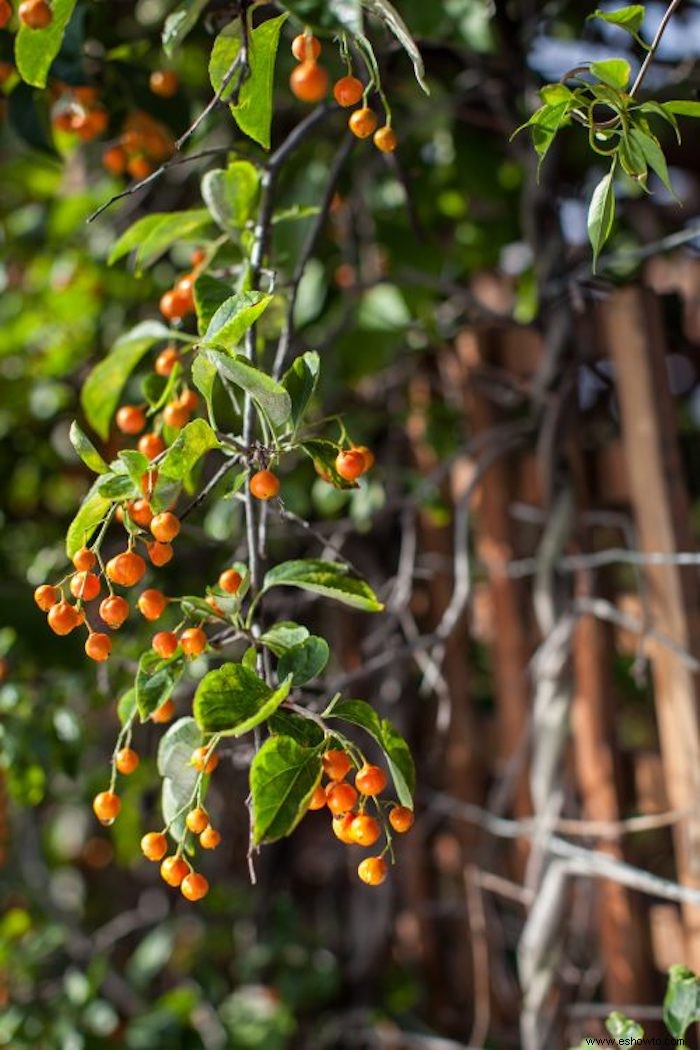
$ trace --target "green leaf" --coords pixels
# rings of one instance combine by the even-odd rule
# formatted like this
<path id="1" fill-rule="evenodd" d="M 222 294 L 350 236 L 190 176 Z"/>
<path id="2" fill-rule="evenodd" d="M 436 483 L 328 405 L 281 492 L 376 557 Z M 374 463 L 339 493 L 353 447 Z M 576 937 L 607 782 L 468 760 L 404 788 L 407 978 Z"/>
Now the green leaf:
<path id="1" fill-rule="evenodd" d="M 246 733 L 269 717 L 288 695 L 291 687 L 291 677 L 287 678 L 276 690 L 272 690 L 257 674 L 240 664 L 228 663 L 204 676 L 195 693 L 193 712 L 198 725 L 205 734 L 214 733 L 237 737 Z"/>
<path id="2" fill-rule="evenodd" d="M 656 174 L 668 190 L 673 194 L 673 189 L 671 184 L 666 161 L 664 154 L 657 140 L 651 135 L 637 128 L 631 128 L 630 137 L 639 149 L 648 165 Z"/>
<path id="3" fill-rule="evenodd" d="M 194 293 L 196 310 L 198 321 L 198 329 L 200 334 L 205 331 L 215 313 L 221 305 L 231 294 L 231 288 L 229 284 L 204 272 L 197 278 L 194 285 Z"/>
<path id="4" fill-rule="evenodd" d="M 162 42 L 164 53 L 171 58 L 176 49 L 194 27 L 209 0 L 187 0 L 166 17 L 162 33 Z"/>
<path id="5" fill-rule="evenodd" d="M 287 0 L 282 6 L 289 10 L 304 26 L 308 25 L 314 28 L 324 30 L 335 30 L 342 29 L 354 35 L 362 33 L 363 28 L 361 4 L 359 0 Z"/>
<path id="6" fill-rule="evenodd" d="M 622 1013 L 615 1011 L 609 1015 L 605 1022 L 606 1029 L 615 1040 L 619 1046 L 633 1046 L 635 1042 L 642 1039 L 644 1035 L 644 1029 L 636 1022 L 627 1017 Z"/>
<path id="7" fill-rule="evenodd" d="M 623 131 L 617 153 L 623 170 L 629 175 L 644 184 L 648 173 L 648 167 L 644 152 L 637 141 L 629 134 Z"/>
<path id="8" fill-rule="evenodd" d="M 145 722 L 158 707 L 172 696 L 173 689 L 183 674 L 184 668 L 184 658 L 177 654 L 165 661 L 150 649 L 141 656 L 134 685 L 137 705 L 142 722 Z"/>
<path id="9" fill-rule="evenodd" d="M 248 329 L 257 321 L 273 300 L 273 296 L 254 291 L 248 291 L 235 294 L 223 302 L 211 319 L 204 336 L 204 343 L 208 346 L 229 351 L 239 345 Z"/>
<path id="10" fill-rule="evenodd" d="M 284 388 L 264 372 L 256 368 L 244 356 L 226 354 L 212 350 L 206 350 L 205 355 L 216 367 L 218 372 L 225 378 L 242 388 L 255 399 L 274 426 L 281 427 L 289 418 L 291 410 L 291 402 L 288 394 Z"/>
<path id="11" fill-rule="evenodd" d="M 605 11 L 598 9 L 588 16 L 590 19 L 595 18 L 623 29 L 635 37 L 639 33 L 645 17 L 645 9 L 643 5 L 628 5 L 613 11 Z"/>
<path id="12" fill-rule="evenodd" d="M 253 838 L 255 843 L 271 842 L 290 834 L 305 814 L 312 795 L 321 778 L 322 769 L 319 751 L 315 748 L 304 747 L 291 737 L 283 736 L 271 736 L 262 746 L 253 760 L 250 771 L 253 823 Z"/>
<path id="13" fill-rule="evenodd" d="M 671 100 L 660 104 L 663 110 L 670 114 L 695 118 L 700 118 L 700 102 L 689 100 Z"/>
<path id="14" fill-rule="evenodd" d="M 87 543 L 94 532 L 104 519 L 111 505 L 111 500 L 100 494 L 97 488 L 99 478 L 84 498 L 76 515 L 68 528 L 66 539 L 66 552 L 69 559 L 83 546 Z"/>
<path id="15" fill-rule="evenodd" d="M 305 641 L 310 636 L 307 627 L 288 621 L 282 621 L 270 628 L 261 635 L 260 641 L 270 649 L 276 656 L 281 657 L 289 650 Z"/>
<path id="16" fill-rule="evenodd" d="M 279 708 L 268 721 L 268 726 L 272 734 L 291 737 L 305 747 L 317 747 L 325 741 L 325 735 L 318 723 L 311 719 Z"/>
<path id="17" fill-rule="evenodd" d="M 219 447 L 219 441 L 211 427 L 204 419 L 198 418 L 186 425 L 179 433 L 176 439 L 168 449 L 158 466 L 159 476 L 176 480 L 184 480 L 189 474 L 201 456 L 210 450 Z"/>
<path id="18" fill-rule="evenodd" d="M 288 16 L 286 13 L 274 18 L 268 19 L 249 32 L 249 74 L 240 87 L 237 104 L 230 106 L 233 117 L 242 131 L 265 148 L 269 150 L 273 107 L 274 70 L 281 29 Z M 209 72 L 212 85 L 216 92 L 220 89 L 226 75 L 235 61 L 241 47 L 239 26 L 233 24 L 226 27 L 215 41 L 210 60 Z M 235 73 L 231 83 L 231 88 L 238 77 Z M 224 90 L 224 99 L 231 93 Z"/>
<path id="19" fill-rule="evenodd" d="M 613 225 L 615 213 L 615 203 L 614 182 L 615 162 L 610 171 L 601 180 L 595 188 L 589 207 L 587 223 L 590 242 L 593 250 L 593 266 L 594 270 L 600 252 L 610 235 Z"/>
<path id="20" fill-rule="evenodd" d="M 344 564 L 311 559 L 300 559 L 281 563 L 268 571 L 264 579 L 263 590 L 268 590 L 275 586 L 291 586 L 315 593 L 330 597 L 352 607 L 373 612 L 381 611 L 384 607 L 378 600 L 373 591 L 365 581 L 350 575 L 348 568 Z"/>
<path id="21" fill-rule="evenodd" d="M 573 99 L 571 90 L 563 84 L 559 83 L 555 84 L 549 84 L 540 89 L 540 94 L 545 104 L 550 107 L 559 105 L 563 103 L 570 103 Z"/>
<path id="22" fill-rule="evenodd" d="M 133 688 L 122 695 L 117 704 L 117 712 L 119 720 L 121 726 L 124 726 L 133 717 L 137 710 L 136 695 L 135 689 Z"/>
<path id="23" fill-rule="evenodd" d="M 201 353 L 197 353 L 193 359 L 191 369 L 191 375 L 192 381 L 197 390 L 201 393 L 205 400 L 209 414 L 212 416 L 213 412 L 213 392 L 215 380 L 218 373 L 214 364 L 210 361 Z"/>
<path id="24" fill-rule="evenodd" d="M 681 139 L 678 123 L 673 113 L 665 110 L 661 104 L 653 101 L 648 101 L 635 108 L 634 112 L 639 112 L 658 116 L 663 119 L 673 127 L 678 142 L 680 143 Z"/>
<path id="25" fill-rule="evenodd" d="M 160 741 L 157 762 L 159 775 L 163 777 L 162 798 L 163 817 L 174 838 L 179 841 L 185 835 L 185 821 L 186 811 L 182 808 L 187 806 L 192 798 L 198 778 L 198 772 L 190 763 L 192 752 L 203 744 L 203 737 L 193 718 L 186 717 L 178 720 L 171 725 Z M 177 813 L 181 814 L 175 819 Z"/>
<path id="26" fill-rule="evenodd" d="M 188 211 L 152 214 L 139 219 L 124 232 L 112 248 L 108 260 L 109 265 L 136 249 L 135 269 L 137 273 L 154 262 L 175 243 L 190 238 L 193 234 L 206 228 L 211 222 L 210 213 L 205 209 L 194 209 Z"/>
<path id="27" fill-rule="evenodd" d="M 206 173 L 201 182 L 201 194 L 210 214 L 219 226 L 228 233 L 241 233 L 254 212 L 259 193 L 260 175 L 254 165 L 247 161 L 234 161 L 225 169 L 216 169 Z"/>
<path id="28" fill-rule="evenodd" d="M 663 1005 L 663 1019 L 670 1033 L 677 1039 L 683 1040 L 688 1029 L 691 1025 L 700 1021 L 700 981 L 693 972 L 686 967 L 681 965 L 671 966 L 669 973 L 669 978 Z"/>
<path id="29" fill-rule="evenodd" d="M 19 73 L 23 80 L 33 86 L 42 88 L 46 86 L 48 72 L 61 47 L 65 31 L 75 8 L 76 0 L 52 0 L 51 7 L 53 17 L 49 26 L 40 30 L 34 30 L 21 23 L 15 41 L 15 62 Z"/>
<path id="30" fill-rule="evenodd" d="M 109 473 L 100 477 L 96 483 L 98 493 L 103 497 L 111 501 L 118 501 L 137 497 L 139 493 L 139 488 L 128 475 Z"/>
<path id="31" fill-rule="evenodd" d="M 416 80 L 426 94 L 431 94 L 425 79 L 425 70 L 423 60 L 419 50 L 406 24 L 392 3 L 387 0 L 361 0 L 362 6 L 384 22 L 388 29 L 393 33 L 412 61 Z"/>
<path id="32" fill-rule="evenodd" d="M 134 368 L 153 345 L 169 336 L 169 330 L 158 321 L 144 321 L 117 340 L 109 354 L 95 366 L 83 386 L 81 393 L 81 403 L 90 426 L 106 441 L 113 416 L 123 388 Z"/>
<path id="33" fill-rule="evenodd" d="M 140 488 L 141 480 L 143 476 L 149 469 L 149 460 L 140 451 L 129 449 L 120 451 L 117 463 L 127 474 L 137 489 Z"/>
<path id="34" fill-rule="evenodd" d="M 403 805 L 413 809 L 413 793 L 415 789 L 415 771 L 412 756 L 405 740 L 387 719 L 381 719 L 373 708 L 363 700 L 347 700 L 335 703 L 330 711 L 323 713 L 326 719 L 337 718 L 362 728 L 370 734 L 384 752 L 397 793 L 398 800 Z"/>
<path id="35" fill-rule="evenodd" d="M 291 419 L 295 432 L 303 419 L 305 411 L 315 391 L 318 381 L 320 370 L 320 357 L 316 351 L 307 351 L 295 360 L 282 379 L 282 383 L 288 392 L 291 400 Z"/>
<path id="36" fill-rule="evenodd" d="M 616 90 L 624 90 L 629 83 L 631 75 L 631 67 L 629 62 L 620 58 L 615 58 L 590 63 L 590 72 L 606 85 Z"/>
<path id="37" fill-rule="evenodd" d="M 280 679 L 286 679 L 291 676 L 292 685 L 297 686 L 303 685 L 317 677 L 324 669 L 328 662 L 330 654 L 328 643 L 320 636 L 311 636 L 305 640 L 289 649 L 283 654 L 278 663 L 277 672 Z"/>
<path id="38" fill-rule="evenodd" d="M 103 474 L 109 472 L 109 467 L 103 458 L 91 442 L 84 433 L 76 421 L 73 421 L 70 428 L 69 437 L 72 444 L 76 452 L 84 463 L 94 472 L 98 474 Z"/>

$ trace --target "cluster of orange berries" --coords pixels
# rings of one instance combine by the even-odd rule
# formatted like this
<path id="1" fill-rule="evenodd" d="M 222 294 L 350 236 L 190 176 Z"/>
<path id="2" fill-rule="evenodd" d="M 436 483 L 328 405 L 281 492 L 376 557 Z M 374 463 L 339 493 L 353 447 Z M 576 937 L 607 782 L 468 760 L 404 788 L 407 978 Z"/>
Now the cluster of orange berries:
<path id="1" fill-rule="evenodd" d="M 321 102 L 327 94 L 329 85 L 328 72 L 317 62 L 321 52 L 321 43 L 311 34 L 307 32 L 296 37 L 292 44 L 292 53 L 299 63 L 292 72 L 290 79 L 290 90 L 299 100 L 310 103 Z M 374 134 L 374 145 L 382 152 L 389 153 L 395 150 L 398 142 L 397 136 L 389 124 L 377 129 L 378 119 L 373 110 L 363 104 L 351 114 L 348 123 L 349 129 L 357 138 L 364 139 Z M 346 75 L 334 83 L 333 94 L 336 101 L 342 108 L 349 108 L 361 102 L 365 93 L 365 87 L 359 79 L 351 75 Z"/>
<path id="2" fill-rule="evenodd" d="M 89 85 L 72 86 L 59 82 L 54 82 L 50 88 L 54 100 L 51 111 L 52 126 L 57 130 L 74 134 L 84 141 L 89 141 L 105 133 L 109 123 L 109 117 L 106 108 L 100 104 L 98 88 Z"/>
<path id="3" fill-rule="evenodd" d="M 209 892 L 208 882 L 204 876 L 196 872 L 183 856 L 181 847 L 174 855 L 168 856 L 167 828 L 158 832 L 148 832 L 141 840 L 141 848 L 145 857 L 152 862 L 161 862 L 160 870 L 161 876 L 166 883 L 175 888 L 179 887 L 183 895 L 190 901 L 200 900 Z M 186 829 L 193 835 L 197 836 L 200 847 L 208 850 L 217 848 L 221 841 L 221 834 L 211 823 L 209 815 L 201 805 L 195 805 L 187 814 L 185 820 Z M 121 800 L 111 786 L 109 790 L 98 793 L 93 800 L 93 810 L 98 820 L 105 826 L 111 825 L 118 816 L 121 809 Z M 219 759 L 210 747 L 203 746 L 194 750 L 189 762 L 202 776 L 211 774 L 218 767 Z M 128 776 L 137 769 L 140 761 L 137 752 L 128 746 L 119 749 L 114 756 L 115 771 Z"/>
<path id="4" fill-rule="evenodd" d="M 21 24 L 31 29 L 38 30 L 47 28 L 53 22 L 53 13 L 50 5 L 44 0 L 22 0 L 18 9 L 18 16 Z M 0 0 L 0 29 L 5 28 L 12 18 L 12 8 L 8 0 Z"/>
<path id="5" fill-rule="evenodd" d="M 136 111 L 128 116 L 124 124 L 123 131 L 116 142 L 105 150 L 102 157 L 103 166 L 110 173 L 117 176 L 128 174 L 137 180 L 147 178 L 157 167 L 171 156 L 174 150 L 174 141 L 168 130 L 144 112 Z"/>
<path id="6" fill-rule="evenodd" d="M 355 773 L 354 786 L 345 779 L 354 765 L 345 750 L 330 749 L 322 757 L 323 770 L 328 779 L 328 784 L 316 787 L 309 804 L 309 810 L 319 810 L 327 807 L 332 815 L 332 828 L 340 842 L 368 847 L 375 845 L 382 833 L 382 826 L 379 820 L 363 811 L 366 798 L 375 798 L 387 787 L 387 776 L 379 766 L 365 764 Z M 358 866 L 358 877 L 369 885 L 380 885 L 388 874 L 388 866 L 383 854 L 363 859 Z M 398 804 L 391 807 L 388 814 L 389 825 L 398 833 L 405 833 L 412 827 L 414 820 L 413 811 Z"/>

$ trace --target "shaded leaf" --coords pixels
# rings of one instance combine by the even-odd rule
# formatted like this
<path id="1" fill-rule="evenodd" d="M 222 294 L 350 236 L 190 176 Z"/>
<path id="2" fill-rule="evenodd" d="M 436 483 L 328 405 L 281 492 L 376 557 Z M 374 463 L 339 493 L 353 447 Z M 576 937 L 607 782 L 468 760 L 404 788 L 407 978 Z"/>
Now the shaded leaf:
<path id="1" fill-rule="evenodd" d="M 181 840 L 185 832 L 185 819 L 186 813 L 183 809 L 191 800 L 196 786 L 198 775 L 197 771 L 190 763 L 192 752 L 203 744 L 203 737 L 194 719 L 188 717 L 179 719 L 171 725 L 160 741 L 157 762 L 159 775 L 163 777 L 162 796 L 162 810 L 165 823 L 170 826 L 170 832 L 177 841 Z"/>
<path id="2" fill-rule="evenodd" d="M 670 968 L 668 982 L 663 1005 L 663 1019 L 668 1029 L 675 1038 L 682 1040 L 691 1024 L 700 1022 L 700 981 L 692 971 L 683 965 L 677 965 Z"/>
<path id="3" fill-rule="evenodd" d="M 250 773 L 250 785 L 252 798 L 253 836 L 255 843 L 272 842 L 291 833 L 305 814 L 312 794 L 321 779 L 322 766 L 319 751 L 315 748 L 304 747 L 291 737 L 283 736 L 271 736 L 263 745 L 257 753 L 252 763 Z"/>
<path id="4" fill-rule="evenodd" d="M 146 721 L 155 710 L 171 697 L 175 686 L 183 674 L 184 668 L 184 657 L 179 653 L 165 661 L 154 651 L 148 650 L 140 658 L 135 681 L 136 702 L 142 722 Z"/>
<path id="5" fill-rule="evenodd" d="M 593 262 L 594 270 L 600 252 L 610 235 L 613 225 L 615 212 L 614 174 L 615 164 L 601 180 L 595 188 L 589 207 L 587 222 L 588 234 L 593 250 Z"/>
<path id="6" fill-rule="evenodd" d="M 176 49 L 194 27 L 209 0 L 187 0 L 169 14 L 165 21 L 162 33 L 162 42 L 164 53 L 171 58 Z"/>
<path id="7" fill-rule="evenodd" d="M 198 418 L 186 425 L 180 432 L 158 465 L 159 477 L 165 477 L 177 480 L 183 480 L 188 476 L 199 459 L 208 451 L 219 446 L 219 441 L 211 427 L 204 419 Z"/>
<path id="8" fill-rule="evenodd" d="M 258 170 L 249 161 L 234 161 L 225 169 L 216 169 L 206 173 L 201 182 L 201 192 L 210 214 L 221 228 L 228 232 L 241 232 L 253 214 L 258 196 L 260 179 Z"/>
<path id="9" fill-rule="evenodd" d="M 290 398 L 285 389 L 268 375 L 254 366 L 243 355 L 231 355 L 208 349 L 204 354 L 214 364 L 221 375 L 243 389 L 255 399 L 272 423 L 278 427 L 282 426 L 290 416 L 291 408 Z"/>
<path id="10" fill-rule="evenodd" d="M 104 519 L 111 506 L 111 500 L 97 491 L 98 479 L 85 497 L 68 529 L 66 539 L 66 552 L 69 559 L 84 545 L 86 544 L 94 532 Z"/>
<path id="11" fill-rule="evenodd" d="M 312 680 L 322 673 L 328 662 L 330 654 L 329 646 L 324 638 L 317 636 L 310 637 L 290 648 L 281 656 L 277 668 L 277 672 L 280 679 L 285 679 L 291 675 L 292 686 L 301 686 Z"/>
<path id="12" fill-rule="evenodd" d="M 200 334 L 204 333 L 212 318 L 221 305 L 231 294 L 231 288 L 229 284 L 204 272 L 195 280 L 194 289 L 195 304 L 198 321 L 198 329 Z"/>
<path id="13" fill-rule="evenodd" d="M 644 1035 L 644 1030 L 639 1024 L 617 1011 L 609 1015 L 605 1022 L 606 1029 L 620 1046 L 633 1046 L 636 1041 L 642 1039 Z"/>
<path id="14" fill-rule="evenodd" d="M 425 79 L 425 70 L 423 60 L 419 50 L 406 24 L 393 4 L 386 0 L 361 0 L 363 7 L 382 20 L 389 30 L 393 33 L 412 61 L 415 76 L 418 83 L 426 94 L 431 94 Z"/>
<path id="15" fill-rule="evenodd" d="M 635 143 L 649 166 L 656 174 L 667 189 L 673 194 L 673 191 L 664 154 L 657 140 L 651 135 L 637 128 L 631 128 L 630 137 Z"/>
<path id="16" fill-rule="evenodd" d="M 291 419 L 294 429 L 298 428 L 303 419 L 305 411 L 315 391 L 318 381 L 320 369 L 320 357 L 316 351 L 307 351 L 295 360 L 282 379 L 282 383 L 288 392 L 291 400 Z"/>
<path id="17" fill-rule="evenodd" d="M 280 657 L 291 648 L 300 644 L 310 636 L 307 627 L 288 621 L 282 621 L 270 628 L 261 635 L 260 641 L 270 649 L 276 656 Z"/>
<path id="18" fill-rule="evenodd" d="M 231 350 L 240 344 L 245 334 L 264 312 L 272 301 L 273 297 L 254 290 L 235 294 L 223 302 L 211 319 L 204 336 L 204 343 L 209 346 Z"/>
<path id="19" fill-rule="evenodd" d="M 150 265 L 178 241 L 185 240 L 208 226 L 212 220 L 207 209 L 194 209 L 181 212 L 151 214 L 138 220 L 125 231 L 113 246 L 108 259 L 109 265 L 136 249 L 135 267 L 137 272 Z"/>

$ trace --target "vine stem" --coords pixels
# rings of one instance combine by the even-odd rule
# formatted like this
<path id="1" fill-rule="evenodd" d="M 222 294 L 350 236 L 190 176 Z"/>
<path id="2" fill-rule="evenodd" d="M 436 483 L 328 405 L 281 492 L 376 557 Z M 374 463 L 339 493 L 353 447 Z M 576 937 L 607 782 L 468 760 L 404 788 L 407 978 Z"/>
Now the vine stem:
<path id="1" fill-rule="evenodd" d="M 641 86 L 654 59 L 655 55 L 665 31 L 674 13 L 678 8 L 683 0 L 671 0 L 669 5 L 660 23 L 652 43 L 630 91 L 630 96 L 634 97 Z"/>

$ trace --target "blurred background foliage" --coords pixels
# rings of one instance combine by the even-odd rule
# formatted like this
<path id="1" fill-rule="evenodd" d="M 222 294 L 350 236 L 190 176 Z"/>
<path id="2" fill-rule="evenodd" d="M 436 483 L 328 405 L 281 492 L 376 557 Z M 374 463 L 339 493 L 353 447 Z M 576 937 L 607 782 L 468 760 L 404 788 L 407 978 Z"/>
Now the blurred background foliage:
<path id="1" fill-rule="evenodd" d="M 259 889 L 246 885 L 245 771 L 231 763 L 214 799 L 226 844 L 212 861 L 214 890 L 202 908 L 171 899 L 140 856 L 138 841 L 155 806 L 153 758 L 144 763 L 125 793 L 123 817 L 108 833 L 95 826 L 88 801 L 102 783 L 115 730 L 114 698 L 123 684 L 86 665 L 79 641 L 55 639 L 32 602 L 32 589 L 64 565 L 63 534 L 90 481 L 67 440 L 83 376 L 122 330 L 155 313 L 158 298 L 187 263 L 189 244 L 141 277 L 105 261 L 116 235 L 142 213 L 192 206 L 206 161 L 175 168 L 162 180 L 86 224 L 89 213 L 123 185 L 101 169 L 102 140 L 84 146 L 51 133 L 51 92 L 38 92 L 5 77 L 0 144 L 0 610 L 0 759 L 3 799 L 0 943 L 0 1045 L 19 1050 L 84 1050 L 115 1045 L 131 1050 L 371 1046 L 397 1023 L 428 1033 L 441 1022 L 405 928 L 397 951 L 397 927 L 417 921 L 402 911 L 403 873 L 368 905 L 363 889 L 350 884 L 345 852 L 311 821 L 262 857 Z M 376 28 L 376 43 L 401 145 L 394 161 L 357 147 L 340 183 L 338 203 L 303 281 L 297 317 L 302 343 L 323 352 L 323 408 L 344 412 L 354 435 L 378 449 L 378 481 L 354 496 L 325 489 L 303 463 L 284 482 L 290 508 L 340 523 L 348 515 L 363 535 L 352 550 L 375 549 L 369 564 L 396 562 L 395 536 L 373 517 L 387 502 L 417 487 L 418 475 L 406 452 L 406 382 L 471 315 L 470 286 L 486 316 L 492 308 L 528 323 L 537 317 L 543 291 L 530 229 L 534 197 L 544 191 L 563 232 L 567 269 L 586 261 L 583 191 L 593 176 L 585 142 L 573 137 L 551 162 L 544 190 L 537 191 L 528 144 L 508 137 L 527 114 L 542 73 L 557 75 L 583 55 L 622 52 L 629 44 L 583 22 L 593 5 L 576 3 L 525 4 L 518 19 L 483 0 L 401 0 L 399 7 L 424 52 L 432 95 L 422 96 L 403 53 Z M 143 109 L 179 135 L 208 100 L 207 55 L 227 7 L 218 0 L 172 60 L 182 86 L 173 100 L 156 99 L 148 90 L 148 72 L 163 65 L 159 32 L 172 4 L 163 0 L 82 0 L 52 78 L 68 84 L 95 83 L 111 117 L 107 141 L 116 135 L 128 110 Z M 630 203 L 613 243 L 624 248 L 688 221 L 699 198 L 693 142 L 673 155 L 680 194 L 690 207 L 680 214 L 663 195 L 651 202 L 627 189 Z M 317 203 L 344 123 L 340 113 L 295 156 L 284 176 L 280 206 Z M 222 567 L 217 542 L 230 535 L 230 515 L 213 509 L 192 530 L 198 549 L 170 571 L 183 592 L 195 592 Z M 438 458 L 450 455 L 464 439 L 459 404 L 432 401 L 425 440 Z M 301 115 L 288 90 L 290 26 L 280 52 L 274 136 L 279 138 Z M 192 149 L 228 143 L 243 156 L 252 153 L 223 111 L 202 125 Z M 276 227 L 276 251 L 292 265 L 307 228 L 303 220 Z M 438 525 L 450 517 L 437 487 L 420 495 Z M 0 61 L 12 62 L 11 33 L 0 31 Z M 153 757 L 157 735 L 146 726 L 139 750 Z M 489 692 L 476 655 L 477 691 Z M 419 768 L 431 748 L 425 738 L 418 745 Z"/>

